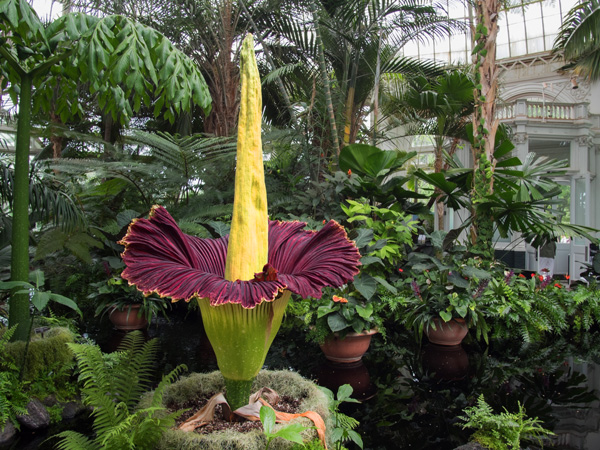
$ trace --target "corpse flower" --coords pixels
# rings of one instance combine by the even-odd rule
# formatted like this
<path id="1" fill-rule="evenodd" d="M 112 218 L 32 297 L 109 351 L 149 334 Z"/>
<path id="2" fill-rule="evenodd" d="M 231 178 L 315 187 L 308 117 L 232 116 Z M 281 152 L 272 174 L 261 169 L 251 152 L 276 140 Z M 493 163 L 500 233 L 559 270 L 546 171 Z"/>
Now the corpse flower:
<path id="1" fill-rule="evenodd" d="M 261 88 L 254 53 L 253 39 L 250 34 L 243 42 L 241 54 L 241 100 L 239 120 L 234 205 L 230 236 L 214 239 L 202 239 L 184 234 L 163 207 L 153 206 L 149 219 L 134 220 L 121 243 L 126 247 L 122 257 L 127 267 L 121 275 L 146 295 L 155 292 L 174 301 L 198 299 L 205 330 L 215 352 L 219 368 L 225 379 L 229 404 L 233 410 L 247 404 L 252 382 L 263 365 L 269 348 L 280 326 L 291 291 L 305 297 L 321 298 L 321 289 L 326 286 L 338 287 L 351 281 L 358 272 L 360 254 L 353 242 L 349 240 L 343 227 L 331 220 L 318 231 L 304 230 L 306 223 L 268 221 L 261 138 Z"/>

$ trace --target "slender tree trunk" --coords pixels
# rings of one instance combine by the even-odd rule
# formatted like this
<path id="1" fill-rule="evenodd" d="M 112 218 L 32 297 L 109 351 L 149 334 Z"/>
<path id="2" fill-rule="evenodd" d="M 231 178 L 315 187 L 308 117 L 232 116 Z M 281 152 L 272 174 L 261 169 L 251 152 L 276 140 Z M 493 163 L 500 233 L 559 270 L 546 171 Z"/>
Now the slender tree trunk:
<path id="1" fill-rule="evenodd" d="M 19 117 L 17 123 L 16 146 L 14 176 L 14 190 L 12 210 L 13 217 L 12 232 L 11 281 L 28 281 L 29 273 L 29 155 L 31 120 L 32 74 L 26 73 L 21 76 L 19 103 Z M 27 340 L 29 331 L 30 319 L 29 298 L 28 294 L 15 294 L 16 288 L 11 295 L 9 306 L 9 327 L 18 326 L 13 336 L 13 340 Z"/>
<path id="2" fill-rule="evenodd" d="M 499 0 L 476 0 L 476 22 L 475 47 L 473 51 L 473 61 L 476 69 L 475 110 L 473 117 L 474 130 L 473 161 L 474 172 L 473 179 L 473 186 L 471 195 L 473 222 L 471 229 L 470 250 L 481 257 L 486 261 L 490 261 L 494 259 L 493 238 L 493 230 L 494 220 L 481 204 L 487 196 L 493 193 L 493 176 L 496 162 L 493 158 L 495 138 L 498 122 L 496 118 L 496 103 L 498 70 L 496 64 L 496 39 L 498 31 L 498 24 Z"/>
<path id="3" fill-rule="evenodd" d="M 359 48 L 356 48 L 356 56 L 352 64 L 351 73 L 346 101 L 345 114 L 345 120 L 343 144 L 345 146 L 353 142 L 352 136 L 357 134 L 353 133 L 354 102 L 357 78 L 358 67 L 360 60 L 360 55 Z"/>
<path id="4" fill-rule="evenodd" d="M 320 31 L 318 20 L 317 8 L 314 0 L 311 0 L 309 5 L 315 25 L 315 36 L 318 52 L 319 66 L 324 87 L 326 104 L 329 117 L 332 145 L 335 151 L 337 158 L 339 158 L 340 150 L 335 114 L 332 99 L 328 73 L 325 61 L 324 52 L 324 47 Z"/>
<path id="5" fill-rule="evenodd" d="M 56 160 L 60 158 L 62 153 L 64 139 L 60 136 L 57 136 L 53 130 L 50 137 L 53 149 L 53 159 Z M 62 124 L 59 116 L 53 111 L 50 114 L 51 123 L 55 124 Z M 56 169 L 54 173 L 57 173 Z"/>
<path id="6" fill-rule="evenodd" d="M 378 120 L 379 114 L 379 91 L 380 87 L 381 67 L 381 44 L 382 40 L 380 35 L 379 38 L 376 65 L 375 78 L 375 82 L 373 92 L 373 133 L 371 141 L 371 145 L 375 146 L 377 141 Z"/>

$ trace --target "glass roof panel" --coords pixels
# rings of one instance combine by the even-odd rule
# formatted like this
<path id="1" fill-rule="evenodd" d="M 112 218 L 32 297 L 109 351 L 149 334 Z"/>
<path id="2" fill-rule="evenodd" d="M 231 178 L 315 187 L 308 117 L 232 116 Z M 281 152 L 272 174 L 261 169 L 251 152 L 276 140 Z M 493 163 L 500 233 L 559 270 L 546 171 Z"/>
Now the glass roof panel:
<path id="1" fill-rule="evenodd" d="M 520 0 L 500 13 L 499 20 L 499 33 L 497 37 L 497 59 L 522 56 L 551 50 L 563 18 L 579 0 Z M 437 42 L 433 45 L 429 44 L 420 44 L 406 45 L 402 50 L 405 55 L 425 58 L 434 58 L 442 61 L 459 62 L 470 62 L 471 35 L 467 33 L 458 34 L 454 33 L 446 39 L 450 44 Z M 451 18 L 462 19 L 469 19 L 469 7 L 464 3 L 451 0 L 441 2 L 446 7 Z"/>

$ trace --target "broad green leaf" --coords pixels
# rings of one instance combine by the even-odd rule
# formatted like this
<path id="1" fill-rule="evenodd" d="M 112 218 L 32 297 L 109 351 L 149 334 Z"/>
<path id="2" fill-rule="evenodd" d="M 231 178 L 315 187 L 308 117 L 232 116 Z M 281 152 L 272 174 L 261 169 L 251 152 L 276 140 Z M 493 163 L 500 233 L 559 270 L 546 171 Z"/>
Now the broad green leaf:
<path id="1" fill-rule="evenodd" d="M 467 315 L 468 311 L 468 306 L 466 305 L 461 305 L 454 308 L 456 309 L 456 310 L 459 315 L 464 318 Z"/>
<path id="2" fill-rule="evenodd" d="M 267 406 L 262 406 L 260 409 L 260 419 L 262 423 L 265 434 L 270 435 L 272 434 L 272 431 L 275 424 L 276 419 L 276 415 L 273 409 Z"/>
<path id="3" fill-rule="evenodd" d="M 122 228 L 128 225 L 135 219 L 140 215 L 137 211 L 128 209 L 129 210 L 125 210 L 118 213 L 116 218 L 118 226 Z"/>
<path id="4" fill-rule="evenodd" d="M 293 423 L 280 428 L 277 432 L 273 434 L 273 436 L 282 438 L 299 444 L 303 444 L 302 432 L 308 428 L 298 423 Z"/>
<path id="5" fill-rule="evenodd" d="M 39 289 L 44 286 L 45 282 L 45 278 L 44 273 L 42 270 L 36 269 L 38 270 L 34 270 L 29 273 L 29 281 L 38 289 Z"/>
<path id="6" fill-rule="evenodd" d="M 356 306 L 356 311 L 358 315 L 364 319 L 368 319 L 372 316 L 373 310 L 373 305 L 372 303 L 368 303 L 365 307 L 363 307 L 359 305 Z"/>
<path id="7" fill-rule="evenodd" d="M 342 330 L 346 328 L 347 326 L 346 320 L 338 313 L 334 313 L 327 316 L 327 321 L 330 328 L 333 333 L 337 332 Z"/>
<path id="8" fill-rule="evenodd" d="M 82 314 L 76 303 L 71 299 L 58 294 L 56 294 L 52 293 L 51 295 L 50 293 L 50 300 L 61 304 L 70 308 L 79 313 L 80 317 Z"/>
<path id="9" fill-rule="evenodd" d="M 25 291 L 21 291 L 18 293 L 24 293 L 28 292 L 28 289 L 34 289 L 34 286 L 29 283 L 21 281 L 1 281 L 0 284 L 0 290 L 11 290 L 15 288 L 20 287 L 26 289 Z"/>
<path id="10" fill-rule="evenodd" d="M 348 430 L 347 434 L 350 439 L 358 446 L 362 449 L 364 444 L 360 435 L 360 434 L 353 430 Z"/>
<path id="11" fill-rule="evenodd" d="M 354 279 L 353 284 L 355 288 L 365 299 L 369 300 L 375 293 L 377 289 L 377 282 L 372 276 L 365 274 L 361 274 L 356 275 Z"/>
<path id="12" fill-rule="evenodd" d="M 352 401 L 354 399 L 350 399 L 351 396 L 353 392 L 353 390 L 352 386 L 348 384 L 344 384 L 339 387 L 337 393 L 337 400 L 340 402 L 348 401 Z"/>
<path id="13" fill-rule="evenodd" d="M 32 304 L 39 310 L 37 311 L 42 311 L 46 306 L 48 302 L 50 299 L 50 294 L 46 292 L 40 291 L 35 291 L 31 299 Z"/>
<path id="14" fill-rule="evenodd" d="M 440 311 L 440 316 L 445 322 L 449 322 L 452 318 L 452 314 L 446 311 Z"/>

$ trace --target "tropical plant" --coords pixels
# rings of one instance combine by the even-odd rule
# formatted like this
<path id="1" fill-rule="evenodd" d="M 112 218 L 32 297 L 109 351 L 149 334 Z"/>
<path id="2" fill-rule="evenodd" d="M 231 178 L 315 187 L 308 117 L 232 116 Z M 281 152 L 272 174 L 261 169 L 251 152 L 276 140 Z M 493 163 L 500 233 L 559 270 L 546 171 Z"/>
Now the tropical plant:
<path id="1" fill-rule="evenodd" d="M 341 338 L 345 337 L 348 332 L 361 333 L 372 330 L 376 330 L 385 336 L 384 320 L 386 316 L 387 303 L 379 301 L 366 301 L 355 296 L 342 297 L 334 293 L 338 290 L 326 290 L 322 293 L 330 300 L 324 299 L 320 301 L 310 300 L 305 300 L 295 308 L 296 313 L 302 314 L 304 322 L 309 328 L 307 338 L 312 341 L 321 344 L 334 333 Z"/>
<path id="2" fill-rule="evenodd" d="M 85 83 L 96 96 L 105 114 L 123 123 L 144 104 L 153 105 L 155 115 L 162 114 L 171 121 L 180 113 L 191 110 L 193 102 L 208 110 L 210 100 L 204 80 L 191 60 L 178 50 L 160 33 L 123 16 L 94 17 L 76 13 L 66 14 L 44 26 L 30 5 L 24 0 L 9 0 L 0 5 L 0 31 L 5 42 L 0 48 L 0 72 L 2 76 L 2 89 L 7 89 L 18 109 L 14 184 L 12 242 L 12 265 L 11 276 L 14 281 L 27 281 L 29 269 L 28 241 L 29 225 L 29 149 L 32 111 L 52 109 L 62 121 L 81 112 L 76 87 L 77 82 Z M 27 338 L 26 324 L 29 317 L 28 300 L 24 295 L 11 296 L 10 323 L 18 326 L 14 338 L 23 340 Z"/>
<path id="3" fill-rule="evenodd" d="M 267 438 L 267 442 L 265 450 L 268 450 L 270 444 L 272 440 L 278 437 L 290 441 L 295 442 L 299 444 L 303 444 L 303 441 L 301 433 L 308 428 L 298 423 L 293 423 L 280 428 L 276 431 L 273 430 L 276 420 L 276 414 L 272 407 L 262 405 L 260 409 L 260 420 L 263 426 L 264 433 Z"/>
<path id="4" fill-rule="evenodd" d="M 109 257 L 104 259 L 107 264 L 105 267 L 110 277 L 106 279 L 90 284 L 93 290 L 87 297 L 93 299 L 96 307 L 95 316 L 101 316 L 113 309 L 121 311 L 126 310 L 131 315 L 133 305 L 140 305 L 139 310 L 135 313 L 139 316 L 144 316 L 150 323 L 154 317 L 160 314 L 166 317 L 166 311 L 169 305 L 168 301 L 153 294 L 145 296 L 138 290 L 134 286 L 130 286 L 120 275 L 116 274 L 126 267 L 120 258 L 113 257 Z"/>
<path id="5" fill-rule="evenodd" d="M 511 413 L 506 410 L 499 414 L 495 414 L 490 406 L 485 400 L 483 394 L 477 398 L 477 405 L 464 409 L 465 416 L 458 417 L 466 422 L 462 427 L 477 429 L 470 439 L 491 450 L 520 450 L 522 440 L 532 441 L 543 446 L 543 438 L 555 435 L 551 431 L 544 428 L 542 422 L 537 418 L 531 418 L 527 416 L 523 405 L 519 403 L 519 412 Z"/>
<path id="6" fill-rule="evenodd" d="M 357 0 L 333 3 L 314 0 L 307 3 L 308 16 L 313 22 L 313 34 L 305 32 L 305 21 L 296 19 L 306 17 L 301 9 L 294 14 L 282 15 L 273 20 L 274 35 L 267 41 L 279 64 L 290 69 L 281 75 L 283 80 L 290 79 L 297 81 L 294 92 L 304 104 L 319 107 L 321 112 L 310 112 L 315 117 L 318 113 L 322 119 L 316 127 L 312 123 L 311 130 L 328 129 L 329 135 L 319 135 L 318 139 L 327 144 L 320 147 L 326 156 L 337 158 L 344 145 L 354 143 L 364 128 L 364 120 L 371 110 L 376 114 L 375 122 L 379 123 L 378 97 L 382 78 L 387 73 L 441 73 L 437 64 L 398 57 L 398 50 L 408 42 L 414 40 L 424 41 L 447 35 L 451 30 L 461 28 L 461 23 L 447 19 L 440 4 L 392 0 Z M 319 97 L 314 102 L 308 100 L 318 91 Z M 282 47 L 281 42 L 291 43 Z M 376 134 L 376 125 L 372 131 Z"/>
<path id="7" fill-rule="evenodd" d="M 421 204 L 413 201 L 409 203 L 408 199 L 428 198 L 402 187 L 409 179 L 400 172 L 407 162 L 416 155 L 416 152 L 407 152 L 396 150 L 383 150 L 377 147 L 363 144 L 349 144 L 340 151 L 339 164 L 340 169 L 352 175 L 347 187 L 344 192 L 348 198 L 366 198 L 370 205 L 399 210 L 402 208 L 406 214 L 420 214 L 425 212 Z"/>
<path id="8" fill-rule="evenodd" d="M 596 0 L 587 0 L 575 5 L 568 13 L 564 20 L 554 43 L 554 52 L 562 51 L 565 59 L 568 63 L 563 69 L 571 69 L 576 74 L 595 80 L 600 80 L 600 2 Z"/>
<path id="9" fill-rule="evenodd" d="M 387 83 L 386 96 L 383 105 L 394 126 L 399 123 L 406 128 L 406 135 L 422 135 L 431 137 L 434 151 L 433 172 L 437 173 L 441 172 L 446 158 L 452 157 L 461 141 L 468 141 L 466 126 L 470 121 L 473 110 L 473 95 L 474 85 L 471 73 L 454 70 L 432 78 L 421 76 L 402 78 L 393 78 Z M 439 196 L 432 196 L 428 205 L 436 202 L 438 224 L 437 229 L 444 230 L 444 212 L 443 203 Z M 436 187 L 438 194 L 442 193 Z"/>
<path id="10" fill-rule="evenodd" d="M 575 331 L 580 332 L 582 331 L 589 332 L 594 325 L 600 325 L 600 284 L 594 280 L 587 284 L 581 283 L 564 293 L 564 301 L 567 315 L 572 322 L 571 324 Z"/>
<path id="11" fill-rule="evenodd" d="M 436 321 L 447 323 L 455 319 L 463 319 L 468 327 L 475 327 L 476 339 L 482 338 L 487 341 L 488 327 L 486 321 L 485 306 L 481 303 L 480 298 L 486 289 L 492 274 L 484 269 L 481 259 L 467 255 L 465 246 L 453 245 L 447 237 L 453 237 L 442 231 L 436 231 L 428 235 L 431 244 L 430 248 L 418 248 L 408 255 L 407 261 L 400 269 L 401 278 L 397 284 L 398 293 L 394 300 L 399 303 L 399 312 L 402 320 L 408 327 L 413 329 L 419 342 L 424 331 L 429 328 L 436 329 Z"/>
<path id="12" fill-rule="evenodd" d="M 344 285 L 358 272 L 360 254 L 339 224 L 332 220 L 318 232 L 305 231 L 303 222 L 268 222 L 261 138 L 261 98 L 260 83 L 254 52 L 253 37 L 249 35 L 245 38 L 241 55 L 242 97 L 238 130 L 237 165 L 233 216 L 229 237 L 212 240 L 196 238 L 182 233 L 171 216 L 161 207 L 153 207 L 148 220 L 141 219 L 134 222 L 121 242 L 125 247 L 123 259 L 127 267 L 121 275 L 145 294 L 155 292 L 174 301 L 198 299 L 205 330 L 215 350 L 218 366 L 226 381 L 227 398 L 233 411 L 247 403 L 252 382 L 263 365 L 268 350 L 279 328 L 291 292 L 320 299 L 322 287 Z"/>
<path id="13" fill-rule="evenodd" d="M 486 314 L 495 338 L 509 338 L 519 335 L 523 341 L 528 343 L 541 340 L 547 332 L 561 333 L 570 325 L 567 320 L 565 296 L 569 295 L 560 283 L 554 281 L 551 277 L 532 274 L 529 278 L 522 274 L 515 274 L 511 269 L 489 280 L 488 288 L 483 294 L 481 300 L 486 306 Z"/>
<path id="14" fill-rule="evenodd" d="M 153 392 L 150 406 L 142 409 L 135 409 L 142 394 L 149 389 L 153 381 L 152 374 L 159 342 L 155 339 L 145 342 L 142 333 L 134 331 L 125 336 L 116 354 L 108 361 L 97 346 L 82 344 L 68 344 L 75 355 L 80 373 L 79 378 L 83 385 L 82 391 L 84 404 L 92 407 L 94 437 L 89 437 L 74 431 L 64 431 L 55 436 L 61 440 L 56 447 L 61 450 L 94 450 L 153 449 L 164 431 L 173 426 L 176 418 L 182 412 L 168 413 L 162 404 L 162 400 L 165 389 L 186 369 L 184 365 L 180 365 L 164 377 Z"/>
<path id="15" fill-rule="evenodd" d="M 563 224 L 551 210 L 551 206 L 561 203 L 557 198 L 560 193 L 560 187 L 552 178 L 564 172 L 565 161 L 538 159 L 534 153 L 529 153 L 524 162 L 509 154 L 515 146 L 509 140 L 508 131 L 504 126 L 497 129 L 494 157 L 496 162 L 494 171 L 489 173 L 493 179 L 494 191 L 479 199 L 477 209 L 492 221 L 492 230 L 505 238 L 512 232 L 520 232 L 532 237 L 539 236 L 558 237 L 562 235 L 583 236 L 595 243 L 597 239 L 593 235 L 594 229 L 576 224 Z M 456 157 L 448 163 L 450 168 L 439 173 L 427 173 L 420 169 L 414 174 L 441 191 L 440 197 L 447 205 L 455 210 L 463 208 L 472 209 L 471 191 L 474 181 L 473 169 L 464 167 Z M 470 215 L 453 233 L 472 229 L 474 217 Z M 494 261 L 493 248 L 489 247 L 486 254 L 476 253 L 486 261 Z M 471 127 L 467 126 L 469 136 Z M 474 250 L 469 243 L 470 252 Z"/>
<path id="16" fill-rule="evenodd" d="M 329 408 L 334 418 L 334 426 L 330 434 L 336 450 L 342 450 L 346 448 L 342 445 L 349 441 L 354 442 L 358 447 L 363 448 L 363 442 L 359 433 L 353 430 L 360 424 L 357 420 L 339 411 L 341 403 L 358 403 L 358 400 L 351 398 L 353 389 L 349 384 L 344 384 L 339 387 L 336 395 L 330 390 L 324 387 L 319 388 L 328 396 L 330 404 Z"/>
<path id="17" fill-rule="evenodd" d="M 17 415 L 23 414 L 27 413 L 26 406 L 29 400 L 29 396 L 24 392 L 24 384 L 20 378 L 20 369 L 11 359 L 6 356 L 4 349 L 7 344 L 10 340 L 15 330 L 15 327 L 8 329 L 4 329 L 0 337 L 0 365 L 3 369 L 0 372 L 0 431 L 4 431 L 6 424 L 10 421 L 18 430 L 19 424 L 16 419 Z"/>
<path id="18" fill-rule="evenodd" d="M 380 299 L 382 293 L 397 293 L 393 283 L 396 279 L 395 268 L 405 254 L 405 249 L 412 245 L 412 235 L 416 232 L 415 221 L 408 219 L 406 215 L 393 209 L 372 206 L 366 201 L 347 200 L 342 208 L 347 217 L 349 237 L 353 239 L 361 255 L 361 272 L 354 277 L 352 281 L 338 288 L 326 290 L 327 298 L 318 302 L 304 302 L 304 321 L 309 327 L 309 339 L 320 343 L 334 332 L 343 337 L 349 332 L 359 333 L 376 329 L 385 337 L 384 320 L 389 313 L 390 304 Z"/>

